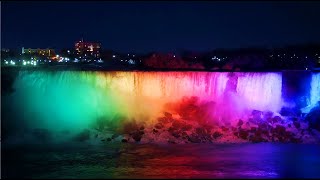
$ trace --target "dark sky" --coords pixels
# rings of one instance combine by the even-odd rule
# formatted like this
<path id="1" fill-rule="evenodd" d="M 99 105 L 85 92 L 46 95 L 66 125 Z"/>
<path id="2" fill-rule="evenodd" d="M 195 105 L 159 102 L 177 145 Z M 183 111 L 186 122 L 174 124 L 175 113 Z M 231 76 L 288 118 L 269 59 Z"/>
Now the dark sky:
<path id="1" fill-rule="evenodd" d="M 101 41 L 103 49 L 111 49 L 122 52 L 175 51 L 185 49 L 200 51 L 211 50 L 217 48 L 235 48 L 253 46 L 280 46 L 293 43 L 320 42 L 320 2 L 257 2 L 185 2 L 181 1 L 173 2 L 168 1 L 158 2 L 89 2 L 82 1 L 76 2 L 24 2 L 1 2 L 1 44 L 3 48 L 19 48 L 23 46 L 33 48 L 72 48 L 75 41 L 82 39 L 90 41 Z"/>

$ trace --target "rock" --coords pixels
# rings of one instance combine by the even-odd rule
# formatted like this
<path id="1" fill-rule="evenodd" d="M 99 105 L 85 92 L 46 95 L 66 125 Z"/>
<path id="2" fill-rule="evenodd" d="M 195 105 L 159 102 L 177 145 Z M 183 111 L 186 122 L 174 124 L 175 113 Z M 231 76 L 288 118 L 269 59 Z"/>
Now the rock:
<path id="1" fill-rule="evenodd" d="M 270 111 L 265 111 L 267 112 L 263 112 L 263 118 L 264 120 L 268 120 L 272 118 L 274 113 Z M 270 121 L 270 123 L 271 123 L 271 122 Z"/>
<path id="2" fill-rule="evenodd" d="M 320 102 L 319 100 L 319 105 L 312 109 L 310 111 L 306 116 L 305 120 L 309 122 L 309 128 L 318 130 L 319 132 L 320 130 Z"/>
<path id="3" fill-rule="evenodd" d="M 242 129 L 239 131 L 239 137 L 245 140 L 248 138 L 249 133 L 246 131 Z"/>
<path id="4" fill-rule="evenodd" d="M 253 119 L 261 119 L 262 111 L 254 110 L 252 112 Z"/>
<path id="5" fill-rule="evenodd" d="M 293 124 L 298 130 L 301 126 L 299 122 L 298 121 L 294 121 Z"/>
<path id="6" fill-rule="evenodd" d="M 251 127 L 250 131 L 253 133 L 255 133 L 257 130 L 257 128 L 255 127 Z"/>
<path id="7" fill-rule="evenodd" d="M 154 134 L 158 133 L 158 130 L 154 129 L 153 128 L 153 132 Z"/>
<path id="8" fill-rule="evenodd" d="M 192 135 L 188 137 L 188 141 L 192 142 L 193 143 L 200 143 L 201 142 L 201 138 L 200 140 L 196 135 Z"/>
<path id="9" fill-rule="evenodd" d="M 176 138 L 179 138 L 180 137 L 179 132 L 175 131 L 170 134 Z"/>
<path id="10" fill-rule="evenodd" d="M 229 128 L 223 126 L 221 127 L 222 131 L 224 131 L 225 132 L 229 130 Z"/>
<path id="11" fill-rule="evenodd" d="M 172 114 L 167 112 L 164 112 L 165 117 L 166 117 L 170 119 L 172 118 Z"/>
<path id="12" fill-rule="evenodd" d="M 239 125 L 239 127 L 243 125 L 243 120 L 242 122 L 241 118 L 237 124 L 238 127 Z"/>
<path id="13" fill-rule="evenodd" d="M 282 121 L 282 118 L 280 116 L 276 116 L 274 117 L 273 118 L 273 123 L 277 123 Z"/>
<path id="14" fill-rule="evenodd" d="M 146 127 L 142 126 L 141 125 L 140 130 L 144 130 L 145 128 Z"/>
<path id="15" fill-rule="evenodd" d="M 141 140 L 142 136 L 144 133 L 143 131 L 137 131 L 132 134 L 132 138 L 137 142 L 139 142 Z"/>
<path id="16" fill-rule="evenodd" d="M 156 129 L 161 129 L 165 126 L 161 123 L 157 123 L 155 126 Z"/>
<path id="17" fill-rule="evenodd" d="M 111 141 L 112 139 L 111 138 L 107 138 L 107 141 Z"/>
<path id="18" fill-rule="evenodd" d="M 83 131 L 77 135 L 74 139 L 75 141 L 79 141 L 82 142 L 90 139 L 90 131 L 89 130 L 85 130 Z"/>
<path id="19" fill-rule="evenodd" d="M 126 143 L 129 141 L 126 139 L 122 139 L 121 142 Z"/>
<path id="20" fill-rule="evenodd" d="M 252 142 L 257 143 L 262 142 L 266 142 L 268 141 L 260 136 L 253 136 L 251 139 Z"/>
<path id="21" fill-rule="evenodd" d="M 192 125 L 188 124 L 184 125 L 181 129 L 183 131 L 188 131 L 192 129 L 193 128 Z"/>
<path id="22" fill-rule="evenodd" d="M 111 138 L 114 139 L 115 139 L 120 135 L 118 134 L 113 134 Z"/>
<path id="23" fill-rule="evenodd" d="M 258 124 L 258 128 L 262 130 L 263 131 L 268 130 L 268 126 L 269 127 L 267 123 L 265 122 L 260 123 Z"/>
<path id="24" fill-rule="evenodd" d="M 172 127 L 176 129 L 179 129 L 184 125 L 183 122 L 179 121 L 180 120 L 176 120 L 172 123 Z"/>
<path id="25" fill-rule="evenodd" d="M 158 117 L 158 122 L 163 124 L 167 124 L 171 122 L 173 120 L 166 117 L 160 117 L 159 119 Z"/>
<path id="26" fill-rule="evenodd" d="M 216 139 L 222 136 L 223 134 L 217 131 L 213 133 L 213 138 Z"/>
<path id="27" fill-rule="evenodd" d="M 268 123 L 273 124 L 274 122 L 273 123 L 273 118 L 268 118 L 267 121 Z"/>

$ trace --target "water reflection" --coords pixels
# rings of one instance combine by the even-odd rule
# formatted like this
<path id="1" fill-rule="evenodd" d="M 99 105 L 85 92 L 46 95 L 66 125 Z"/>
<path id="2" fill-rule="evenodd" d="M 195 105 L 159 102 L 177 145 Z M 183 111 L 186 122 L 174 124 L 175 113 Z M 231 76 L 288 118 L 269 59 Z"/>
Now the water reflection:
<path id="1" fill-rule="evenodd" d="M 262 144 L 233 144 L 225 145 L 203 144 L 169 145 L 143 145 L 121 144 L 110 144 L 103 146 L 79 146 L 65 147 L 67 146 L 21 148 L 17 149 L 8 148 L 4 149 L 3 164 L 3 177 L 10 177 L 56 178 L 272 178 L 295 177 L 313 178 L 320 177 L 320 145 L 282 144 L 260 143 Z"/>

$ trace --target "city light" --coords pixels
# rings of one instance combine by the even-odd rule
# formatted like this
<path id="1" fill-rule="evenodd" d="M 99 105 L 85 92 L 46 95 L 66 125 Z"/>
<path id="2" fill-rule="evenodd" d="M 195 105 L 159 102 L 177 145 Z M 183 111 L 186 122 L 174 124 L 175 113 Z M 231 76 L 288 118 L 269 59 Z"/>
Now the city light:
<path id="1" fill-rule="evenodd" d="M 115 56 L 117 55 L 113 55 L 113 58 L 117 57 Z"/>

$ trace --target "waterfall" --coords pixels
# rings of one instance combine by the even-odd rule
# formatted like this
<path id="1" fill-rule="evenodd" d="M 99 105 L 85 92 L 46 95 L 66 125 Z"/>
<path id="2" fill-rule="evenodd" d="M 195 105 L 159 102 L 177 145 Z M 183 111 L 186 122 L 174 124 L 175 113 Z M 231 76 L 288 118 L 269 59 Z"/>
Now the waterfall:
<path id="1" fill-rule="evenodd" d="M 316 74 L 312 74 L 311 86 L 310 95 L 310 104 L 311 106 L 315 106 L 318 102 L 319 100 L 320 102 L 320 73 Z"/>

